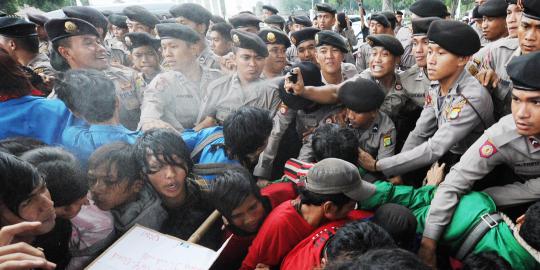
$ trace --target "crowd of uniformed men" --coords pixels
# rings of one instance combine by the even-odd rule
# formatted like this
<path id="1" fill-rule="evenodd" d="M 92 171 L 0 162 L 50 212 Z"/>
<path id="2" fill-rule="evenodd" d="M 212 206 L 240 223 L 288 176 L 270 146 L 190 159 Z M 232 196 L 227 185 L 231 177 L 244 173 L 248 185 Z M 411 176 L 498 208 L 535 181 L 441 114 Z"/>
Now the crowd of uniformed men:
<path id="1" fill-rule="evenodd" d="M 136 224 L 187 240 L 199 229 L 195 242 L 216 250 L 227 238 L 231 238 L 212 269 L 540 269 L 540 124 L 540 0 L 477 0 L 470 19 L 454 20 L 441 0 L 417 0 L 404 12 L 384 11 L 367 15 L 359 2 L 361 33 L 355 33 L 348 16 L 327 3 L 316 4 L 316 17 L 292 15 L 285 19 L 274 6 L 263 5 L 261 17 L 247 10 L 225 19 L 192 2 L 173 6 L 166 16 L 157 16 L 142 6 L 127 6 L 119 14 L 83 6 L 63 7 L 64 18 L 48 18 L 45 14 L 29 13 L 24 17 L 0 13 L 0 242 L 0 269 L 82 269 Z M 146 266 L 149 270 L 160 264 L 158 260 Z"/>

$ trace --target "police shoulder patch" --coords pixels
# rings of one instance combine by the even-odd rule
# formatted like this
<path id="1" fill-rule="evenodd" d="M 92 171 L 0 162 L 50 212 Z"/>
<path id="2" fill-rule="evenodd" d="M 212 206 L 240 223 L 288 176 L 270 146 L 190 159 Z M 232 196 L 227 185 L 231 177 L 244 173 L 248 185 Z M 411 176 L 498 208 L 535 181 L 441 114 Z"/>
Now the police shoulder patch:
<path id="1" fill-rule="evenodd" d="M 393 145 L 393 142 L 390 134 L 387 134 L 383 136 L 383 145 L 384 147 L 388 147 Z"/>
<path id="2" fill-rule="evenodd" d="M 279 106 L 279 110 L 280 114 L 285 115 L 287 114 L 288 110 L 288 106 L 286 105 L 282 102 Z"/>
<path id="3" fill-rule="evenodd" d="M 496 153 L 497 153 L 497 149 L 492 143 L 490 140 L 486 140 L 486 142 L 480 147 L 479 152 L 480 156 L 483 158 L 489 158 L 492 156 Z"/>

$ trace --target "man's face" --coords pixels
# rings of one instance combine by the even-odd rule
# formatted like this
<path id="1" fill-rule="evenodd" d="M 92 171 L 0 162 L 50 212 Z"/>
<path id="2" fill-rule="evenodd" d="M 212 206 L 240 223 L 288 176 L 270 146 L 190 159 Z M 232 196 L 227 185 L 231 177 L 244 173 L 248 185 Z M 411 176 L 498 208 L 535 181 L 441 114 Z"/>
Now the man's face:
<path id="1" fill-rule="evenodd" d="M 430 80 L 438 80 L 445 79 L 451 76 L 458 70 L 460 61 L 459 57 L 447 51 L 443 48 L 436 44 L 432 43 L 428 44 L 427 63 L 427 70 L 428 76 Z"/>
<path id="2" fill-rule="evenodd" d="M 315 40 L 308 40 L 301 43 L 297 46 L 297 54 L 300 60 L 303 61 L 308 61 L 312 62 L 316 64 L 316 60 L 315 57 L 316 53 L 315 44 Z"/>
<path id="3" fill-rule="evenodd" d="M 401 24 L 403 17 L 403 15 L 397 14 L 396 15 L 396 19 L 398 24 Z"/>
<path id="4" fill-rule="evenodd" d="M 259 32 L 259 28 L 255 26 L 244 26 L 236 28 L 237 30 L 244 31 L 256 34 Z"/>
<path id="5" fill-rule="evenodd" d="M 261 225 L 264 220 L 265 214 L 265 210 L 261 201 L 260 201 L 253 195 L 249 195 L 240 205 L 232 211 L 229 222 L 236 227 L 244 231 L 251 233 L 257 232 Z"/>
<path id="6" fill-rule="evenodd" d="M 320 29 L 325 30 L 331 30 L 335 23 L 335 19 L 336 21 L 334 14 L 333 14 L 326 12 L 320 12 L 317 16 L 318 26 Z"/>
<path id="7" fill-rule="evenodd" d="M 387 50 L 382 47 L 377 46 L 372 48 L 369 61 L 369 66 L 371 74 L 374 78 L 379 79 L 388 75 L 394 73 L 395 68 L 396 64 L 396 57 Z"/>
<path id="8" fill-rule="evenodd" d="M 512 99 L 511 108 L 513 117 L 517 127 L 517 131 L 520 135 L 527 136 L 540 136 L 540 91 L 528 91 L 513 89 L 512 94 Z"/>
<path id="9" fill-rule="evenodd" d="M 132 32 L 145 32 L 149 34 L 152 34 L 152 29 L 148 26 L 136 21 L 133 21 L 129 19 L 127 19 L 126 22 L 128 27 L 128 31 L 131 33 Z"/>
<path id="10" fill-rule="evenodd" d="M 142 46 L 133 49 L 131 53 L 131 58 L 133 65 L 135 69 L 144 73 L 145 74 L 152 74 L 156 73 L 159 69 L 159 58 L 157 53 L 153 47 L 149 46 Z"/>
<path id="11" fill-rule="evenodd" d="M 69 37 L 70 41 L 70 47 L 59 47 L 59 52 L 68 62 L 71 68 L 75 69 L 80 68 L 94 69 L 101 70 L 108 68 L 109 64 L 106 50 L 101 41 L 101 39 L 93 35 L 82 35 L 78 36 Z"/>
<path id="12" fill-rule="evenodd" d="M 37 34 L 40 41 L 44 41 L 48 40 L 48 36 L 46 31 L 44 27 L 45 26 L 37 25 L 36 28 Z"/>
<path id="13" fill-rule="evenodd" d="M 525 16 L 522 16 L 520 25 L 518 29 L 518 37 L 521 49 L 523 55 L 528 53 L 533 52 L 540 50 L 540 21 L 529 18 Z"/>
<path id="14" fill-rule="evenodd" d="M 97 207 L 104 211 L 108 211 L 123 205 L 127 202 L 131 201 L 138 193 L 142 184 L 142 180 L 138 180 L 138 183 L 134 183 L 130 186 L 127 179 L 118 179 L 118 172 L 115 165 L 109 166 L 109 164 L 100 164 L 95 168 L 91 168 L 88 172 L 89 181 L 91 185 L 90 188 L 92 199 Z"/>
<path id="15" fill-rule="evenodd" d="M 476 0 L 474 1 L 477 6 L 479 6 L 483 4 L 486 0 Z"/>
<path id="16" fill-rule="evenodd" d="M 371 34 L 383 34 L 387 32 L 387 29 L 383 25 L 378 22 L 374 20 L 371 20 L 369 24 L 370 35 Z"/>
<path id="17" fill-rule="evenodd" d="M 170 38 L 168 39 L 162 39 L 161 42 L 162 52 L 164 60 L 164 65 L 171 69 L 176 70 L 183 70 L 192 65 L 196 59 L 196 55 L 195 46 L 184 41 L 179 39 Z"/>
<path id="18" fill-rule="evenodd" d="M 423 68 L 427 66 L 427 62 L 426 59 L 429 42 L 427 36 L 423 35 L 420 35 L 412 37 L 413 51 L 415 58 L 418 67 Z"/>
<path id="19" fill-rule="evenodd" d="M 322 71 L 329 74 L 341 73 L 341 64 L 344 58 L 343 53 L 340 49 L 329 45 L 323 45 L 316 48 L 316 59 L 320 66 Z"/>
<path id="20" fill-rule="evenodd" d="M 347 121 L 352 128 L 357 129 L 366 129 L 370 127 L 374 120 L 376 115 L 377 115 L 377 111 L 375 111 L 360 113 L 355 112 L 349 109 L 347 109 Z"/>
<path id="21" fill-rule="evenodd" d="M 250 49 L 238 48 L 237 47 L 235 55 L 235 61 L 237 69 L 238 74 L 244 81 L 251 82 L 259 78 L 263 70 L 265 63 L 265 57 L 260 56 L 254 51 Z"/>
<path id="22" fill-rule="evenodd" d="M 484 16 L 483 18 L 482 27 L 482 31 L 485 38 L 490 41 L 494 41 L 506 36 L 508 32 L 506 26 L 506 18 L 504 17 L 488 17 Z"/>
<path id="23" fill-rule="evenodd" d="M 125 28 L 118 27 L 114 25 L 112 25 L 112 33 L 114 37 L 118 40 L 122 41 L 123 42 L 124 40 L 124 35 L 129 31 Z"/>
<path id="24" fill-rule="evenodd" d="M 151 172 L 147 176 L 152 186 L 165 202 L 172 204 L 181 203 L 186 195 L 186 182 L 187 172 L 180 166 L 169 164 L 164 164 L 158 160 L 163 160 L 163 156 L 156 156 L 152 154 L 148 154 L 147 159 Z M 175 159 L 179 159 L 176 156 Z M 180 160 L 176 161 L 180 163 Z"/>
<path id="25" fill-rule="evenodd" d="M 293 33 L 297 31 L 301 30 L 305 28 L 305 26 L 301 24 L 293 23 L 290 28 L 290 33 Z"/>
<path id="26" fill-rule="evenodd" d="M 231 51 L 232 43 L 231 41 L 228 41 L 222 37 L 222 36 L 219 32 L 215 31 L 211 31 L 209 35 L 210 37 L 210 48 L 216 55 L 221 56 L 225 55 L 229 52 Z"/>
<path id="27" fill-rule="evenodd" d="M 55 211 L 58 218 L 59 217 L 65 219 L 71 219 L 75 217 L 80 211 L 83 205 L 88 205 L 88 200 L 86 196 L 85 196 L 70 204 L 59 207 L 55 207 Z"/>
<path id="28" fill-rule="evenodd" d="M 267 70 L 273 73 L 281 73 L 281 72 L 286 65 L 287 64 L 286 55 L 286 49 L 285 45 L 279 44 L 269 44 L 268 43 L 267 48 L 269 52 L 269 56 L 266 59 L 265 65 L 266 69 Z"/>
<path id="29" fill-rule="evenodd" d="M 522 10 L 518 5 L 514 4 L 509 4 L 507 8 L 506 25 L 507 25 L 508 33 L 510 38 L 516 38 L 518 34 L 518 29 L 522 15 Z"/>
<path id="30" fill-rule="evenodd" d="M 262 10 L 263 14 L 263 20 L 267 18 L 272 15 L 273 15 L 273 12 L 266 9 L 264 9 Z"/>

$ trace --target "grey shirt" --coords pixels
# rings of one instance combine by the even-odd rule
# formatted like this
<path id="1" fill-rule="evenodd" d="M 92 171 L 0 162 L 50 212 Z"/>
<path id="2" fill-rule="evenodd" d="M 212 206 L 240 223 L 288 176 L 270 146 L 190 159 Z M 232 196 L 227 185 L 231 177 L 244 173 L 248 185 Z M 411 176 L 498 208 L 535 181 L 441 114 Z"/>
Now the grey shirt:
<path id="1" fill-rule="evenodd" d="M 46 54 L 42 53 L 38 53 L 26 66 L 33 70 L 36 74 L 44 74 L 48 76 L 54 76 L 56 73 L 53 67 L 51 66 L 49 57 Z"/>
<path id="2" fill-rule="evenodd" d="M 221 68 L 218 58 L 211 50 L 207 45 L 203 51 L 202 51 L 200 56 L 199 59 L 199 63 L 204 66 L 210 69 L 215 69 L 220 70 Z"/>

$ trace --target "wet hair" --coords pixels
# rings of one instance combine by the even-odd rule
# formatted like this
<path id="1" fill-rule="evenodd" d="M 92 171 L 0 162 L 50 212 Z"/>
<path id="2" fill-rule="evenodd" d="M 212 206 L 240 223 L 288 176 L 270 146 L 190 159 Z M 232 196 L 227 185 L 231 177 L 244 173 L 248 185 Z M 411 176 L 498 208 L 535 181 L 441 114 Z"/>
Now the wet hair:
<path id="1" fill-rule="evenodd" d="M 35 54 L 39 53 L 39 41 L 37 36 L 27 36 L 29 37 L 11 38 L 17 47 L 18 47 L 25 51 Z"/>
<path id="2" fill-rule="evenodd" d="M 24 137 L 13 137 L 0 140 L 0 151 L 2 152 L 9 153 L 16 156 L 19 156 L 25 152 L 34 149 L 45 146 L 47 145 L 43 142 L 34 138 Z"/>
<path id="3" fill-rule="evenodd" d="M 56 83 L 55 87 L 58 98 L 62 100 L 71 111 L 81 116 L 86 120 L 90 122 L 104 122 L 111 119 L 114 115 L 116 104 L 116 96 L 114 83 L 101 71 L 90 69 L 77 69 L 71 70 L 64 73 L 63 79 Z"/>
<path id="4" fill-rule="evenodd" d="M 53 200 L 55 207 L 59 207 L 69 205 L 86 196 L 89 189 L 87 178 L 76 158 L 70 153 L 58 147 L 43 147 L 24 153 L 20 158 L 34 165 L 42 176 L 47 186 Z"/>
<path id="5" fill-rule="evenodd" d="M 320 206 L 326 202 L 330 201 L 331 202 L 340 208 L 351 201 L 352 199 L 342 193 L 334 194 L 321 194 L 310 191 L 304 188 L 300 187 L 299 190 L 299 195 L 301 204 L 310 205 Z"/>
<path id="6" fill-rule="evenodd" d="M 211 183 L 208 195 L 208 200 L 219 212 L 227 218 L 229 218 L 234 210 L 238 207 L 251 195 L 255 196 L 258 200 L 262 200 L 262 196 L 254 178 L 246 169 L 242 168 L 226 170 L 223 174 L 214 179 Z"/>
<path id="7" fill-rule="evenodd" d="M 489 270 L 493 269 L 504 270 L 511 270 L 512 268 L 511 266 L 505 259 L 494 252 L 479 252 L 481 253 L 472 254 L 468 255 L 463 262 L 462 270 Z"/>
<path id="8" fill-rule="evenodd" d="M 520 228 L 519 234 L 523 239 L 529 245 L 536 250 L 540 250 L 540 202 L 537 202 L 528 208 L 525 214 L 525 219 Z"/>
<path id="9" fill-rule="evenodd" d="M 247 157 L 248 154 L 253 153 L 258 149 L 264 145 L 270 135 L 273 124 L 272 119 L 268 110 L 255 107 L 243 106 L 228 116 L 223 123 L 223 130 L 225 145 L 227 149 L 227 156 L 232 159 L 236 159 L 245 165 L 250 163 Z"/>
<path id="10" fill-rule="evenodd" d="M 94 170 L 103 165 L 106 166 L 105 170 L 108 175 L 113 175 L 112 170 L 115 169 L 117 178 L 116 181 L 128 181 L 128 188 L 132 186 L 136 181 L 141 179 L 136 161 L 133 152 L 133 146 L 125 142 L 115 142 L 101 146 L 96 149 L 89 158 L 88 166 L 89 170 Z"/>
<path id="11" fill-rule="evenodd" d="M 165 164 L 178 166 L 184 169 L 188 175 L 192 172 L 193 166 L 193 162 L 190 157 L 190 153 L 187 146 L 181 136 L 177 132 L 167 129 L 154 129 L 146 131 L 142 136 L 139 137 L 134 146 L 134 154 L 139 170 L 143 175 L 146 180 L 148 175 L 156 172 L 151 170 L 148 161 L 148 155 L 154 155 L 161 165 Z M 180 160 L 175 162 L 175 155 Z M 164 157 L 159 158 L 159 154 Z"/>
<path id="12" fill-rule="evenodd" d="M 18 158 L 10 154 L 4 153 L 0 153 L 0 202 L 6 206 L 10 211 L 19 216 L 19 207 L 21 203 L 30 198 L 33 191 L 44 185 L 44 183 L 36 168 L 29 163 Z"/>
<path id="13" fill-rule="evenodd" d="M 358 164 L 358 152 L 359 142 L 353 130 L 349 128 L 341 127 L 335 124 L 323 124 L 316 129 L 312 138 L 312 147 L 315 160 L 318 161 L 328 158 L 336 158 L 344 160 L 354 164 Z"/>
<path id="14" fill-rule="evenodd" d="M 0 48 L 0 82 L 3 82 L 0 86 L 0 95 L 13 96 L 22 96 L 30 94 L 32 86 L 29 80 L 29 76 L 17 62 L 10 56 L 6 50 Z"/>
<path id="15" fill-rule="evenodd" d="M 392 237 L 397 245 L 401 248 L 408 250 L 413 250 L 416 239 L 417 220 L 410 210 L 404 206 L 392 203 L 388 203 L 379 207 L 372 218 L 372 222 L 380 226 L 388 232 Z"/>
<path id="16" fill-rule="evenodd" d="M 405 250 L 397 248 L 392 249 L 376 249 L 368 251 L 353 262 L 356 268 L 348 268 L 351 269 L 374 270 L 400 269 L 401 270 L 427 270 L 431 269 L 420 260 L 417 255 Z"/>
<path id="17" fill-rule="evenodd" d="M 223 39 L 227 40 L 228 41 L 232 41 L 232 38 L 230 32 L 231 31 L 233 27 L 229 24 L 225 22 L 214 23 L 210 28 L 210 31 L 215 31 L 219 33 Z"/>
<path id="18" fill-rule="evenodd" d="M 350 258 L 354 253 L 354 256 L 361 255 L 368 251 L 368 250 L 380 248 L 395 248 L 396 246 L 392 238 L 383 228 L 376 224 L 369 221 L 358 220 L 349 223 L 338 229 L 336 233 L 328 242 L 326 248 L 326 254 L 329 261 L 334 261 L 340 258 Z"/>

